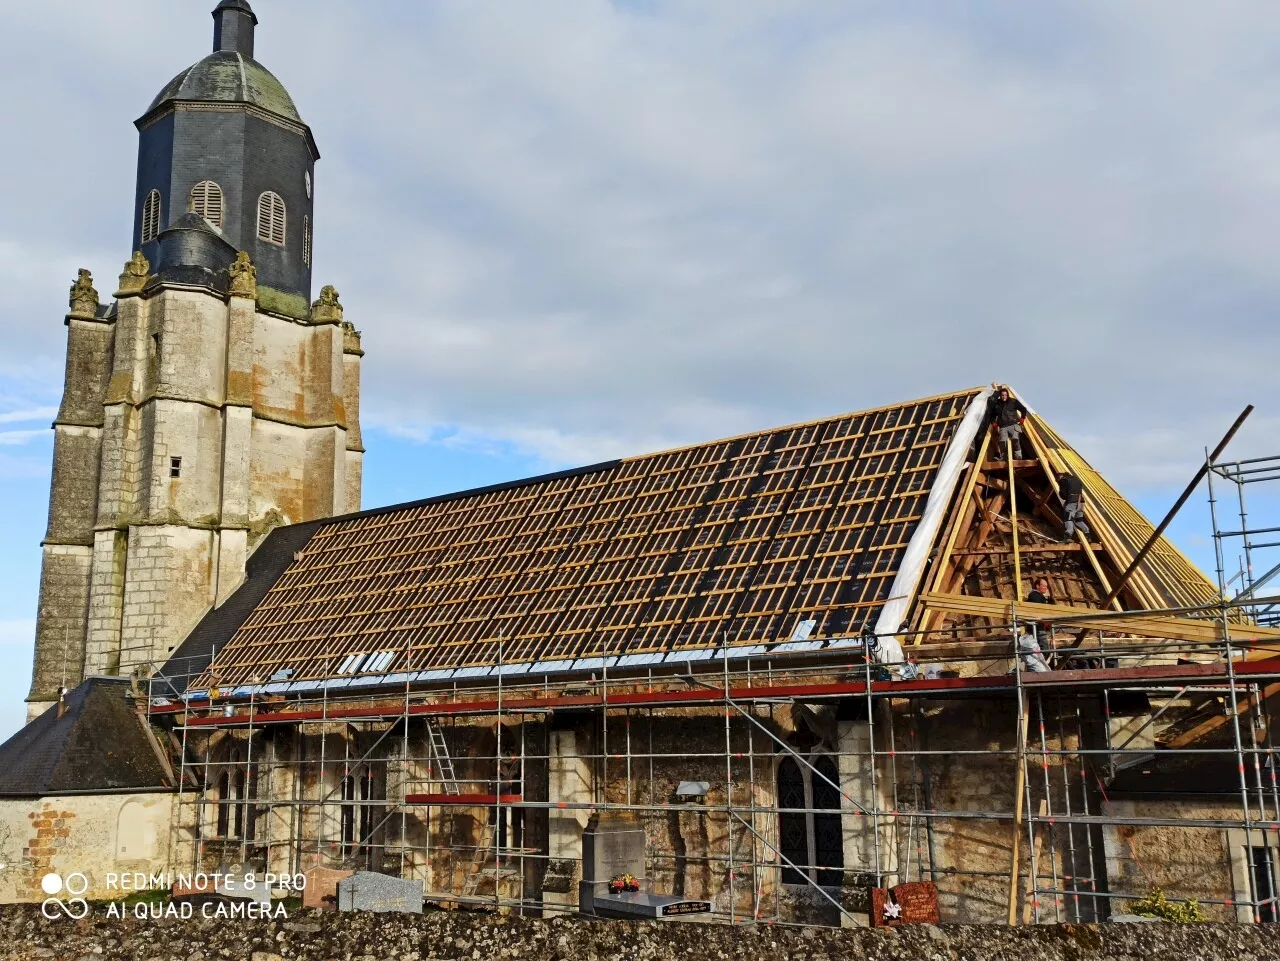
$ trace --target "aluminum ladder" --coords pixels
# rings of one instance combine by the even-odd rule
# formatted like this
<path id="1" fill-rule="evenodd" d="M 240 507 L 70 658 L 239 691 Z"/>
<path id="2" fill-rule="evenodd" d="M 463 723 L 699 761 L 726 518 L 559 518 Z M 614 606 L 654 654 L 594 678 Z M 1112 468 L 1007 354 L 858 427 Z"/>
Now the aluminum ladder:
<path id="1" fill-rule="evenodd" d="M 426 721 L 426 727 L 430 749 L 442 787 L 442 793 L 456 795 L 460 792 L 455 770 L 443 732 L 434 718 L 428 717 Z"/>

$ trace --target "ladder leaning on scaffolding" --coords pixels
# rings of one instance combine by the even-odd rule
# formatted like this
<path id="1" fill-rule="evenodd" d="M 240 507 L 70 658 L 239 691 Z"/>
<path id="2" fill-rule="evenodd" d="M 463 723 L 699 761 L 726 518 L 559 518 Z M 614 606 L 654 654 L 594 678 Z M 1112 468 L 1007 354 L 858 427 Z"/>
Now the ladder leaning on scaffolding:
<path id="1" fill-rule="evenodd" d="M 454 766 L 444 734 L 434 718 L 427 717 L 426 722 L 427 735 L 431 754 L 430 761 L 434 763 L 434 773 L 441 786 L 441 794 L 456 795 L 461 794 Z M 466 874 L 463 892 L 464 896 L 474 895 L 483 876 L 483 867 L 494 844 L 495 825 L 485 821 Z"/>

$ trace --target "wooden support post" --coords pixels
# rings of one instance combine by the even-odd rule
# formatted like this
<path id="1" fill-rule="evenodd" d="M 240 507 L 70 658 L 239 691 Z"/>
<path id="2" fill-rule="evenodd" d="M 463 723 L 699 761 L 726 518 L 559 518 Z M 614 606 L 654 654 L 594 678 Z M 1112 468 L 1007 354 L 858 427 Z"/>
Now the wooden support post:
<path id="1" fill-rule="evenodd" d="M 1017 910 L 1020 892 L 1020 847 L 1026 778 L 1025 755 L 1025 724 L 1022 692 L 1018 691 L 1018 721 L 1014 807 L 1014 825 L 1008 900 L 1007 923 L 1011 925 L 1018 925 L 1018 914 Z M 1017 643 L 1015 638 L 1015 656 Z"/>
<path id="2" fill-rule="evenodd" d="M 1006 455 L 1008 463 L 1009 504 L 1010 508 L 1011 530 L 1014 564 L 1014 587 L 1015 601 L 1021 597 L 1021 574 L 1018 529 L 1018 522 L 1015 479 L 1011 442 L 1006 439 Z"/>
<path id="3" fill-rule="evenodd" d="M 1032 883 L 1031 890 L 1023 906 L 1022 919 L 1022 925 L 1030 925 L 1034 919 L 1033 913 L 1036 894 L 1037 879 L 1034 874 L 1031 879 Z M 1038 864 L 1043 850 L 1044 833 L 1049 829 L 1045 824 L 1040 823 L 1034 833 L 1032 864 Z M 1042 799 L 1039 804 L 1038 817 L 1042 819 L 1046 818 L 1048 811 L 1048 799 Z"/>
<path id="4" fill-rule="evenodd" d="M 1015 926 L 1018 922 L 1017 908 L 1020 888 L 1019 877 L 1020 842 L 1023 819 L 1023 796 L 1025 792 L 1025 726 L 1023 693 L 1019 688 L 1017 695 L 1017 741 L 1014 810 L 1014 832 L 1010 873 L 1010 882 L 1008 902 L 1008 924 Z M 1015 573 L 1013 607 L 1015 613 L 1021 593 L 1020 555 L 1019 557 L 1015 478 L 1011 442 L 1006 441 L 1006 456 L 1008 460 L 1009 498 Z M 1017 670 L 1018 642 L 1016 615 L 1013 624 L 1015 670 Z"/>
<path id="5" fill-rule="evenodd" d="M 1033 448 L 1045 471 L 1053 492 L 1060 496 L 1060 492 L 1054 467 L 1048 455 L 1047 449 L 1041 446 L 1032 425 L 1028 424 L 1028 435 Z M 1085 551 L 1090 563 L 1104 590 L 1111 592 L 1111 587 L 1098 559 L 1085 534 L 1077 529 L 1074 535 Z M 1123 610 L 1118 598 L 1113 598 L 1111 602 L 1116 610 Z M 1099 525 L 1099 536 L 1102 536 L 1102 525 Z"/>

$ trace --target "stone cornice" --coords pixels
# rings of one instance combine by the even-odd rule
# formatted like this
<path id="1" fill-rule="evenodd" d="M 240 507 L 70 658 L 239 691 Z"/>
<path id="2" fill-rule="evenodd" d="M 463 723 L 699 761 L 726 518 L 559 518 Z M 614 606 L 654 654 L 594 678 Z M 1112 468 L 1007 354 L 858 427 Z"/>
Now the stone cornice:
<path id="1" fill-rule="evenodd" d="M 60 417 L 51 424 L 51 428 L 55 430 L 60 427 L 74 427 L 84 429 L 95 429 L 100 431 L 105 426 L 105 418 L 94 422 L 73 420 L 73 419 Z"/>
<path id="2" fill-rule="evenodd" d="M 345 421 L 334 418 L 312 420 L 287 417 L 276 413 L 259 410 L 249 404 L 224 402 L 220 403 L 201 399 L 154 392 L 141 399 L 138 403 L 131 405 L 140 409 L 147 404 L 157 401 L 165 401 L 196 404 L 214 410 L 221 410 L 233 408 L 251 410 L 253 418 L 305 429 L 313 429 L 337 427 L 346 430 L 347 426 Z"/>
<path id="3" fill-rule="evenodd" d="M 157 520 L 121 520 L 114 523 L 97 523 L 94 527 L 94 532 L 125 531 L 133 528 L 170 527 L 215 532 L 243 530 L 249 532 L 252 528 L 246 523 L 224 523 L 200 519 L 188 521 L 175 520 L 169 518 Z M 77 544 L 69 546 L 82 546 Z M 93 546 L 91 541 L 89 546 Z"/>
<path id="4" fill-rule="evenodd" d="M 171 112 L 241 112 L 305 137 L 314 159 L 318 160 L 320 155 L 310 128 L 304 123 L 299 123 L 280 116 L 253 104 L 240 101 L 222 101 L 218 102 L 198 101 L 167 100 L 135 121 L 135 126 L 140 132 Z"/>
<path id="5" fill-rule="evenodd" d="M 111 318 L 100 316 L 93 316 L 81 313 L 72 312 L 65 315 L 64 322 L 64 326 L 70 326 L 71 322 L 74 321 L 108 327 L 114 326 L 115 318 Z"/>

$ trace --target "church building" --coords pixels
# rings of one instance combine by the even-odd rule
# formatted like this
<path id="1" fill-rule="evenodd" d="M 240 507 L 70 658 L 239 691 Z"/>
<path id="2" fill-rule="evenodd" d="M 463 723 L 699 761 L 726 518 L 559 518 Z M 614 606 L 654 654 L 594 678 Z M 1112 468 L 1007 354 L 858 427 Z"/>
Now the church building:
<path id="1" fill-rule="evenodd" d="M 305 875 L 309 907 L 352 906 L 358 893 L 395 891 L 396 903 L 549 915 L 708 919 L 725 923 L 1093 922 L 1137 912 L 1158 891 L 1218 920 L 1280 921 L 1280 769 L 1269 722 L 1280 707 L 1280 628 L 1259 625 L 1189 561 L 1039 413 L 1014 396 L 1021 421 L 993 424 L 993 387 L 971 386 L 820 419 L 394 505 L 361 509 L 360 338 L 330 285 L 312 300 L 317 144 L 284 86 L 253 57 L 257 19 L 246 0 L 221 0 L 214 11 L 213 51 L 169 81 L 141 115 L 132 237 L 115 291 L 104 300 L 87 270 L 71 286 L 65 392 L 59 408 L 28 725 L 0 747 L 0 901 L 38 900 L 45 872 L 84 872 L 90 898 L 111 897 L 106 878 L 117 871 Z"/>

